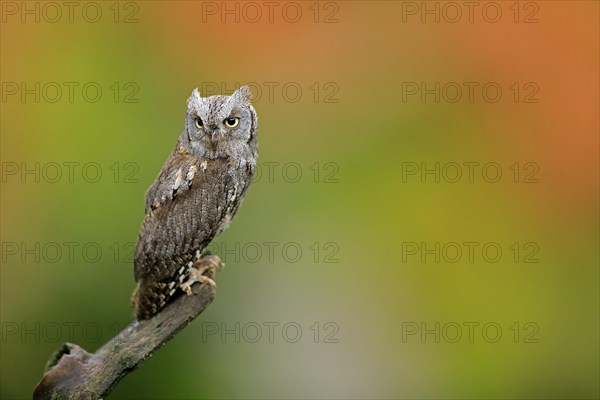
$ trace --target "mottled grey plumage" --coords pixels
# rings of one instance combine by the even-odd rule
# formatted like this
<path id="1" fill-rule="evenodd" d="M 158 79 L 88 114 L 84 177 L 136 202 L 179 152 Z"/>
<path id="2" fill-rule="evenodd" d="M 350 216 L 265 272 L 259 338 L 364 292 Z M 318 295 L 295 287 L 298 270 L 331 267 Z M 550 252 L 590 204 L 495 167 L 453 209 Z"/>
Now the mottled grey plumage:
<path id="1" fill-rule="evenodd" d="M 250 102 L 250 91 L 244 86 L 230 96 L 214 96 L 202 98 L 196 88 L 189 99 L 185 126 L 175 149 L 164 165 L 157 178 L 146 193 L 146 214 L 140 230 L 134 261 L 134 274 L 138 285 L 132 297 L 138 319 L 147 319 L 160 310 L 177 291 L 183 289 L 187 291 L 190 286 L 182 287 L 182 283 L 191 278 L 190 268 L 213 238 L 226 228 L 236 212 L 250 183 L 256 167 L 258 153 L 257 136 L 257 115 Z M 237 118 L 237 125 L 230 123 Z"/>

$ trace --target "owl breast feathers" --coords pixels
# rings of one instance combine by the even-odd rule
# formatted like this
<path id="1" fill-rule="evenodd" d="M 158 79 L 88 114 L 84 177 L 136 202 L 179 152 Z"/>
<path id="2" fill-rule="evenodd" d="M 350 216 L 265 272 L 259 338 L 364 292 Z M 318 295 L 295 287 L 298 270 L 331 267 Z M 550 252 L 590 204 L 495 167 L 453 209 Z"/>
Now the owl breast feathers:
<path id="1" fill-rule="evenodd" d="M 188 100 L 185 128 L 179 138 L 175 149 L 167 160 L 155 181 L 146 193 L 145 215 L 140 231 L 134 259 L 134 273 L 137 285 L 133 298 L 133 302 L 138 319 L 147 319 L 157 312 L 180 290 L 180 286 L 189 276 L 189 268 L 213 238 L 226 228 L 238 209 L 255 171 L 258 153 L 257 136 L 257 115 L 249 100 L 250 94 L 248 88 L 244 86 L 230 96 L 214 96 L 202 98 L 196 88 Z"/>

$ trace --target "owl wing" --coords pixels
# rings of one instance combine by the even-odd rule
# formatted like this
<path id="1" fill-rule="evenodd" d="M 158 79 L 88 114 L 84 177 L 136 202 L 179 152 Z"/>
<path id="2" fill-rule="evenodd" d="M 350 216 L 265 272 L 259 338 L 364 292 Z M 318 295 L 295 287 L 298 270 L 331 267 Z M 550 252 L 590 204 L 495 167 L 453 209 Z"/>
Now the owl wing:
<path id="1" fill-rule="evenodd" d="M 145 204 L 145 210 L 147 214 L 151 210 L 156 209 L 168 201 L 172 201 L 177 196 L 189 189 L 198 168 L 198 160 L 187 154 L 178 152 L 174 152 L 165 163 L 160 173 L 146 193 Z"/>
<path id="2" fill-rule="evenodd" d="M 176 152 L 168 160 L 156 181 L 149 189 L 146 196 L 146 213 L 140 232 L 134 260 L 134 272 L 136 281 L 143 280 L 147 283 L 157 284 L 161 282 L 167 282 L 175 277 L 179 269 L 194 259 L 197 251 L 201 251 L 213 238 L 227 219 L 228 201 L 234 183 L 226 159 L 207 160 Z"/>

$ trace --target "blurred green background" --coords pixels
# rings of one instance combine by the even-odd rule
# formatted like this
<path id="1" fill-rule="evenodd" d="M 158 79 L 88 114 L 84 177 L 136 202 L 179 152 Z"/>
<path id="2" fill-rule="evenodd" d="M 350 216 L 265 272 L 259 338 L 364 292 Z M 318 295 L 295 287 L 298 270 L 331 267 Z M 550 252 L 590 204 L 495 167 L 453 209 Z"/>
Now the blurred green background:
<path id="1" fill-rule="evenodd" d="M 143 197 L 183 129 L 185 101 L 195 86 L 205 95 L 232 92 L 239 84 L 250 83 L 259 117 L 260 172 L 231 227 L 211 246 L 228 264 L 218 277 L 218 295 L 207 311 L 115 388 L 111 399 L 212 398 L 599 398 L 598 147 L 599 117 L 599 2 L 475 2 L 472 9 L 459 2 L 232 2 L 142 2 L 75 2 L 71 11 L 64 3 L 2 2 L 1 39 L 2 264 L 1 269 L 1 398 L 29 398 L 49 355 L 67 340 L 92 352 L 132 320 L 129 298 L 134 286 L 131 255 L 143 213 Z"/>

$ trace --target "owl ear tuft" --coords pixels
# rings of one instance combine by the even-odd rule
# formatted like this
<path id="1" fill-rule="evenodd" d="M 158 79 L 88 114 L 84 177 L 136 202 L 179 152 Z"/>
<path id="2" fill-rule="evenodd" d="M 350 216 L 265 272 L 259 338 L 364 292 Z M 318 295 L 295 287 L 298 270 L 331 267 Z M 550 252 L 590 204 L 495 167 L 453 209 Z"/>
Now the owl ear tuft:
<path id="1" fill-rule="evenodd" d="M 239 102 L 250 102 L 252 95 L 247 85 L 245 85 L 241 87 L 231 96 L 237 98 Z"/>
<path id="2" fill-rule="evenodd" d="M 191 109 L 193 104 L 195 103 L 197 104 L 201 102 L 201 96 L 198 90 L 198 88 L 195 88 L 192 93 L 192 95 L 188 98 L 187 103 L 188 109 Z"/>

